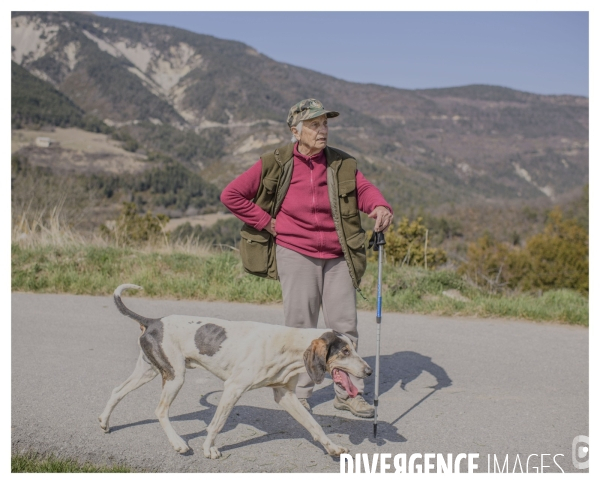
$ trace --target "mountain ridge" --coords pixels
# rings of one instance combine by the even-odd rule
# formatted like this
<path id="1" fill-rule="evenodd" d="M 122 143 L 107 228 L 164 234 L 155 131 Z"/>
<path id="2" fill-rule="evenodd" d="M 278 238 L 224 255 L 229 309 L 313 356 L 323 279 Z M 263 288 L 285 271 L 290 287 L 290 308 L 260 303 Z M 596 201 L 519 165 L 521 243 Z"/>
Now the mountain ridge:
<path id="1" fill-rule="evenodd" d="M 180 131 L 199 147 L 186 161 L 221 186 L 258 159 L 261 153 L 290 139 L 284 122 L 290 105 L 303 98 L 315 97 L 343 114 L 331 123 L 330 144 L 355 154 L 362 169 L 397 206 L 436 206 L 449 203 L 473 203 L 488 199 L 506 200 L 545 197 L 552 200 L 585 184 L 588 178 L 588 158 L 589 100 L 582 96 L 534 94 L 498 86 L 475 85 L 413 90 L 345 81 L 301 67 L 275 61 L 242 42 L 226 40 L 173 27 L 124 21 L 77 13 L 12 12 L 12 57 L 15 62 L 55 87 L 86 112 L 117 126 L 126 126 L 137 139 L 176 157 L 171 139 Z"/>

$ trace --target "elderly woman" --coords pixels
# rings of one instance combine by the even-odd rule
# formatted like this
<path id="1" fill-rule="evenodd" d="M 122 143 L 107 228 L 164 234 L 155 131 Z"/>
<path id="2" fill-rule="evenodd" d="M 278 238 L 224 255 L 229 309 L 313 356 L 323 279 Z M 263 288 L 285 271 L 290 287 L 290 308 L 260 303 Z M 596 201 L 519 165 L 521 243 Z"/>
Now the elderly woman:
<path id="1" fill-rule="evenodd" d="M 322 104 L 314 99 L 306 99 L 293 106 L 289 111 L 287 123 L 293 135 L 293 142 L 261 156 L 257 163 L 230 183 L 223 191 L 220 199 L 230 211 L 245 223 L 242 233 L 241 249 L 247 272 L 280 280 L 282 290 L 286 326 L 302 328 L 316 328 L 321 305 L 325 324 L 329 328 L 346 334 L 356 344 L 358 340 L 356 302 L 356 293 L 366 266 L 365 233 L 361 227 L 359 210 L 376 219 L 374 231 L 386 231 L 393 219 L 391 208 L 379 191 L 358 171 L 353 157 L 339 150 L 327 146 L 328 134 L 328 119 L 339 116 L 338 112 L 325 110 Z M 375 409 L 363 399 L 364 381 L 342 372 L 334 374 L 335 408 L 349 411 L 360 417 L 372 417 Z M 315 385 L 307 374 L 301 374 L 295 393 L 310 412 L 309 398 Z"/>

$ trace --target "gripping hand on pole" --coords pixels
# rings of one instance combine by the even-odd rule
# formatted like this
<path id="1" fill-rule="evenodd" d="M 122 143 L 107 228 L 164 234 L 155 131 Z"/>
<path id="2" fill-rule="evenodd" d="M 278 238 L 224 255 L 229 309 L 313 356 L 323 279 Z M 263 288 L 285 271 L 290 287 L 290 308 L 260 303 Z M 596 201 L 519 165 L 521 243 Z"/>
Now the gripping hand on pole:
<path id="1" fill-rule="evenodd" d="M 393 215 L 391 211 L 386 207 L 382 206 L 377 206 L 372 212 L 368 214 L 369 218 L 375 219 L 375 223 L 374 232 L 384 232 L 388 229 L 391 224 L 393 220 Z"/>

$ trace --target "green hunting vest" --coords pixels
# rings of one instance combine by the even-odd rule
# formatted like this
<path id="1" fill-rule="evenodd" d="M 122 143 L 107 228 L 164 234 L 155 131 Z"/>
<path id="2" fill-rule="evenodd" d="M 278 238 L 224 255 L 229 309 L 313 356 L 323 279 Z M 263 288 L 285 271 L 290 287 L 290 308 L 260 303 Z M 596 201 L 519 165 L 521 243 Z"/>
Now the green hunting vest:
<path id="1" fill-rule="evenodd" d="M 326 147 L 325 152 L 327 163 L 327 183 L 332 215 L 335 227 L 354 287 L 358 289 L 366 268 L 365 231 L 362 229 L 357 201 L 356 186 L 357 163 L 354 158 L 338 149 Z M 293 170 L 293 150 L 295 143 L 291 143 L 261 156 L 262 164 L 261 181 L 256 195 L 252 201 L 275 218 L 280 209 L 291 182 Z M 271 279 L 278 280 L 275 245 L 273 236 L 264 229 L 260 231 L 245 223 L 241 230 L 240 252 L 244 268 L 250 274 Z"/>

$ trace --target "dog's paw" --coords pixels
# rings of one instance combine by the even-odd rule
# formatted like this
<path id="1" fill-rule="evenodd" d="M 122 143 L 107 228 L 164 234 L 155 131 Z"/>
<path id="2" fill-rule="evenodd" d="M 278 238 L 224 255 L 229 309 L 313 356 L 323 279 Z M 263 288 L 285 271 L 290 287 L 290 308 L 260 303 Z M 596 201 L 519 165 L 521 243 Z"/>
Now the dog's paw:
<path id="1" fill-rule="evenodd" d="M 182 440 L 180 440 L 182 441 L 173 446 L 176 452 L 181 453 L 179 454 L 184 454 L 189 451 L 189 448 L 186 443 Z"/>
<path id="2" fill-rule="evenodd" d="M 217 447 L 213 446 L 209 448 L 208 449 L 204 448 L 204 454 L 206 458 L 215 459 L 217 459 L 221 457 L 221 453 L 218 449 Z"/>
<path id="3" fill-rule="evenodd" d="M 331 444 L 327 446 L 327 450 L 330 456 L 340 456 L 341 454 L 345 454 L 349 453 L 349 449 L 333 444 Z"/>
<path id="4" fill-rule="evenodd" d="M 100 424 L 101 429 L 106 433 L 108 433 L 110 432 L 110 428 L 108 422 L 104 422 L 101 417 L 98 417 L 98 420 Z"/>

